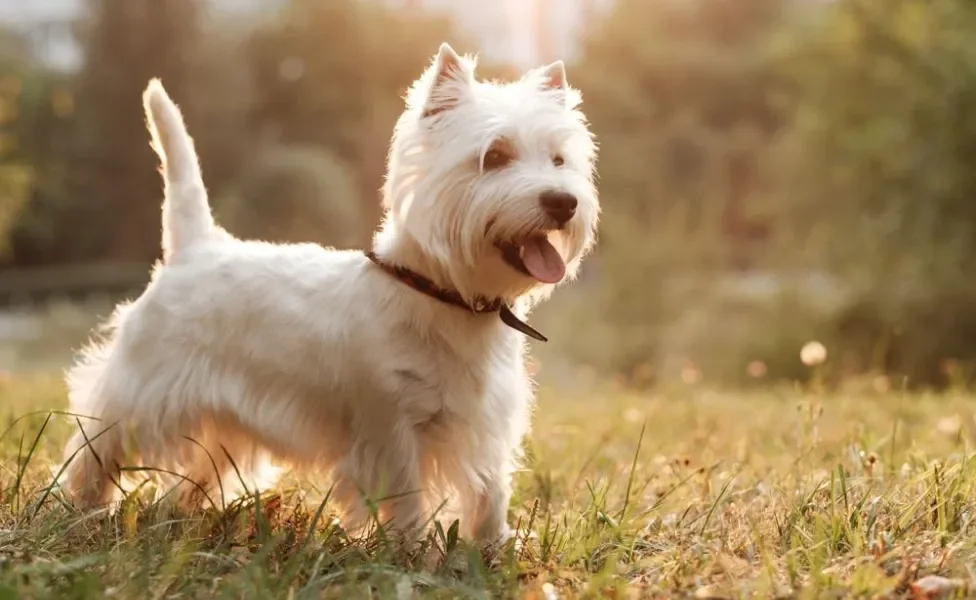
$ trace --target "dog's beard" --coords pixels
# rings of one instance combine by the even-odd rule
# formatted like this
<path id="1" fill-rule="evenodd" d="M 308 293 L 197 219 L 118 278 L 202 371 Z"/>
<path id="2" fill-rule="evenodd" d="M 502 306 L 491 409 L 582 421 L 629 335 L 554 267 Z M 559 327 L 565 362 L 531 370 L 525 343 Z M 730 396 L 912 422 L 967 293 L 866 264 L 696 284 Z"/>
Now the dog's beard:
<path id="1" fill-rule="evenodd" d="M 541 185 L 527 193 L 522 189 L 502 201 L 486 202 L 485 205 L 501 207 L 489 219 L 483 230 L 485 252 L 499 255 L 512 274 L 524 285 L 529 278 L 535 285 L 555 285 L 572 275 L 571 265 L 575 256 L 583 250 L 586 226 L 581 215 L 564 224 L 560 225 L 547 216 L 539 206 L 538 195 L 548 187 Z M 573 190 L 579 197 L 585 197 L 586 190 Z M 476 221 L 483 216 L 474 211 L 471 218 Z"/>
<path id="2" fill-rule="evenodd" d="M 557 188 L 580 198 L 580 214 L 561 226 L 545 213 L 540 204 L 540 195 L 555 188 L 550 175 L 516 170 L 484 174 L 466 164 L 418 153 L 410 157 L 409 170 L 401 170 L 391 184 L 407 182 L 406 174 L 423 174 L 409 179 L 409 186 L 389 185 L 388 190 L 400 193 L 393 210 L 401 232 L 417 242 L 429 259 L 433 259 L 440 284 L 456 288 L 466 296 L 487 296 L 513 299 L 539 288 L 548 288 L 571 278 L 587 245 L 591 226 L 586 207 L 593 195 L 587 180 L 565 181 Z"/>

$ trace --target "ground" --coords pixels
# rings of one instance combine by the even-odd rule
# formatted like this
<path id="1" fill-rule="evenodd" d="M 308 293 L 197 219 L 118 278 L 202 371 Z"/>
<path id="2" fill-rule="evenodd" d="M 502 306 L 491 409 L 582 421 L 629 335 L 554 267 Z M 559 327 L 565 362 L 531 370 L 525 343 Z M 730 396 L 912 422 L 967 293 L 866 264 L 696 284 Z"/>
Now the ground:
<path id="1" fill-rule="evenodd" d="M 976 398 L 963 393 L 928 395 L 872 391 L 820 393 L 809 388 L 723 393 L 690 386 L 641 394 L 612 389 L 569 392 L 542 387 L 526 464 L 512 504 L 512 522 L 538 538 L 494 552 L 469 548 L 449 530 L 433 533 L 427 553 L 404 554 L 378 539 L 364 545 L 345 540 L 318 488 L 307 482 L 202 514 L 180 516 L 135 497 L 113 516 L 80 513 L 63 502 L 48 483 L 69 426 L 64 416 L 47 417 L 46 410 L 64 407 L 64 389 L 57 375 L 6 375 L 0 385 L 0 598 L 227 598 L 592 597 L 838 597 L 893 598 L 947 591 L 961 595 L 976 576 L 970 569 L 976 556 L 972 532 L 976 463 L 972 452 Z"/>

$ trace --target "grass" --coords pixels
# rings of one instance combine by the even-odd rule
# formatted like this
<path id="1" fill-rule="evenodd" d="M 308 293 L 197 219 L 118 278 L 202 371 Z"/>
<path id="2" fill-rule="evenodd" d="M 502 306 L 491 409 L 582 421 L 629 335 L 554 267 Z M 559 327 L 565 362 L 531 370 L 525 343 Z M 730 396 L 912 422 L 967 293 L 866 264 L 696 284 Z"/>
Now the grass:
<path id="1" fill-rule="evenodd" d="M 523 534 L 531 530 L 538 539 L 490 553 L 469 547 L 450 530 L 432 533 L 426 552 L 407 554 L 378 539 L 354 544 L 344 537 L 319 489 L 307 483 L 233 504 L 225 510 L 181 517 L 133 496 L 114 514 L 80 514 L 50 491 L 51 470 L 68 430 L 67 418 L 38 414 L 16 422 L 14 417 L 63 406 L 64 391 L 57 377 L 38 375 L 0 381 L 0 500 L 0 598 L 225 598 L 595 597 L 616 598 L 661 597 L 913 597 L 912 584 L 930 574 L 947 578 L 921 580 L 961 594 L 974 578 L 974 536 L 976 398 L 959 392 L 940 396 L 866 393 L 823 395 L 794 390 L 731 394 L 689 387 L 664 394 L 634 394 L 613 390 L 572 394 L 542 389 L 525 471 L 519 475 L 510 515 Z"/>

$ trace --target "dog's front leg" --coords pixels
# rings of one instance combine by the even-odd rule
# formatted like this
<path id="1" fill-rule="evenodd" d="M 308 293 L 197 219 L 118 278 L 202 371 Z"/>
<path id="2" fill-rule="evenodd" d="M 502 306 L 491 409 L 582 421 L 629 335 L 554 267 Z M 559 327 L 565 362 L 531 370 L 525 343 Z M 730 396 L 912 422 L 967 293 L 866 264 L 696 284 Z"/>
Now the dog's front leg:
<path id="1" fill-rule="evenodd" d="M 473 534 L 476 541 L 489 544 L 504 543 L 513 537 L 515 533 L 509 526 L 507 520 L 508 509 L 512 494 L 510 476 L 506 473 L 498 471 L 483 479 L 483 487 L 476 497 L 473 509 L 467 516 L 473 524 Z"/>
<path id="2" fill-rule="evenodd" d="M 418 444 L 415 433 L 408 427 L 390 427 L 383 436 L 375 430 L 357 440 L 349 454 L 338 464 L 334 474 L 334 497 L 346 508 L 349 525 L 355 528 L 367 525 L 369 517 L 367 500 L 376 510 L 376 516 L 388 533 L 410 537 L 419 533 L 418 528 L 423 525 L 425 506 L 419 460 Z"/>

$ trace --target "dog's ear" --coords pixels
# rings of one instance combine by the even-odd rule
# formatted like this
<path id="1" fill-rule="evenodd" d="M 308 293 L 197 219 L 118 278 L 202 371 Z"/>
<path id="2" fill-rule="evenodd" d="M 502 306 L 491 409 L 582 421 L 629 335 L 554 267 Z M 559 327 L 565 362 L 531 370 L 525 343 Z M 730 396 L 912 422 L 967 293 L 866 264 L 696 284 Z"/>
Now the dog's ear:
<path id="1" fill-rule="evenodd" d="M 455 107 L 474 81 L 474 68 L 470 61 L 463 58 L 447 43 L 442 43 L 427 75 L 429 86 L 423 114 L 424 119 Z"/>
<path id="2" fill-rule="evenodd" d="M 435 75 L 434 88 L 447 82 L 452 81 L 467 83 L 471 75 L 469 64 L 446 42 L 440 45 L 438 53 L 435 58 L 433 68 Z"/>
<path id="3" fill-rule="evenodd" d="M 542 68 L 541 73 L 543 80 L 543 88 L 549 90 L 562 91 L 566 91 L 568 86 L 565 66 L 563 60 L 558 60 Z"/>
<path id="4" fill-rule="evenodd" d="M 539 77 L 541 78 L 541 86 L 544 91 L 555 92 L 558 101 L 565 105 L 569 105 L 568 95 L 569 89 L 564 62 L 562 60 L 558 60 L 538 70 Z"/>

